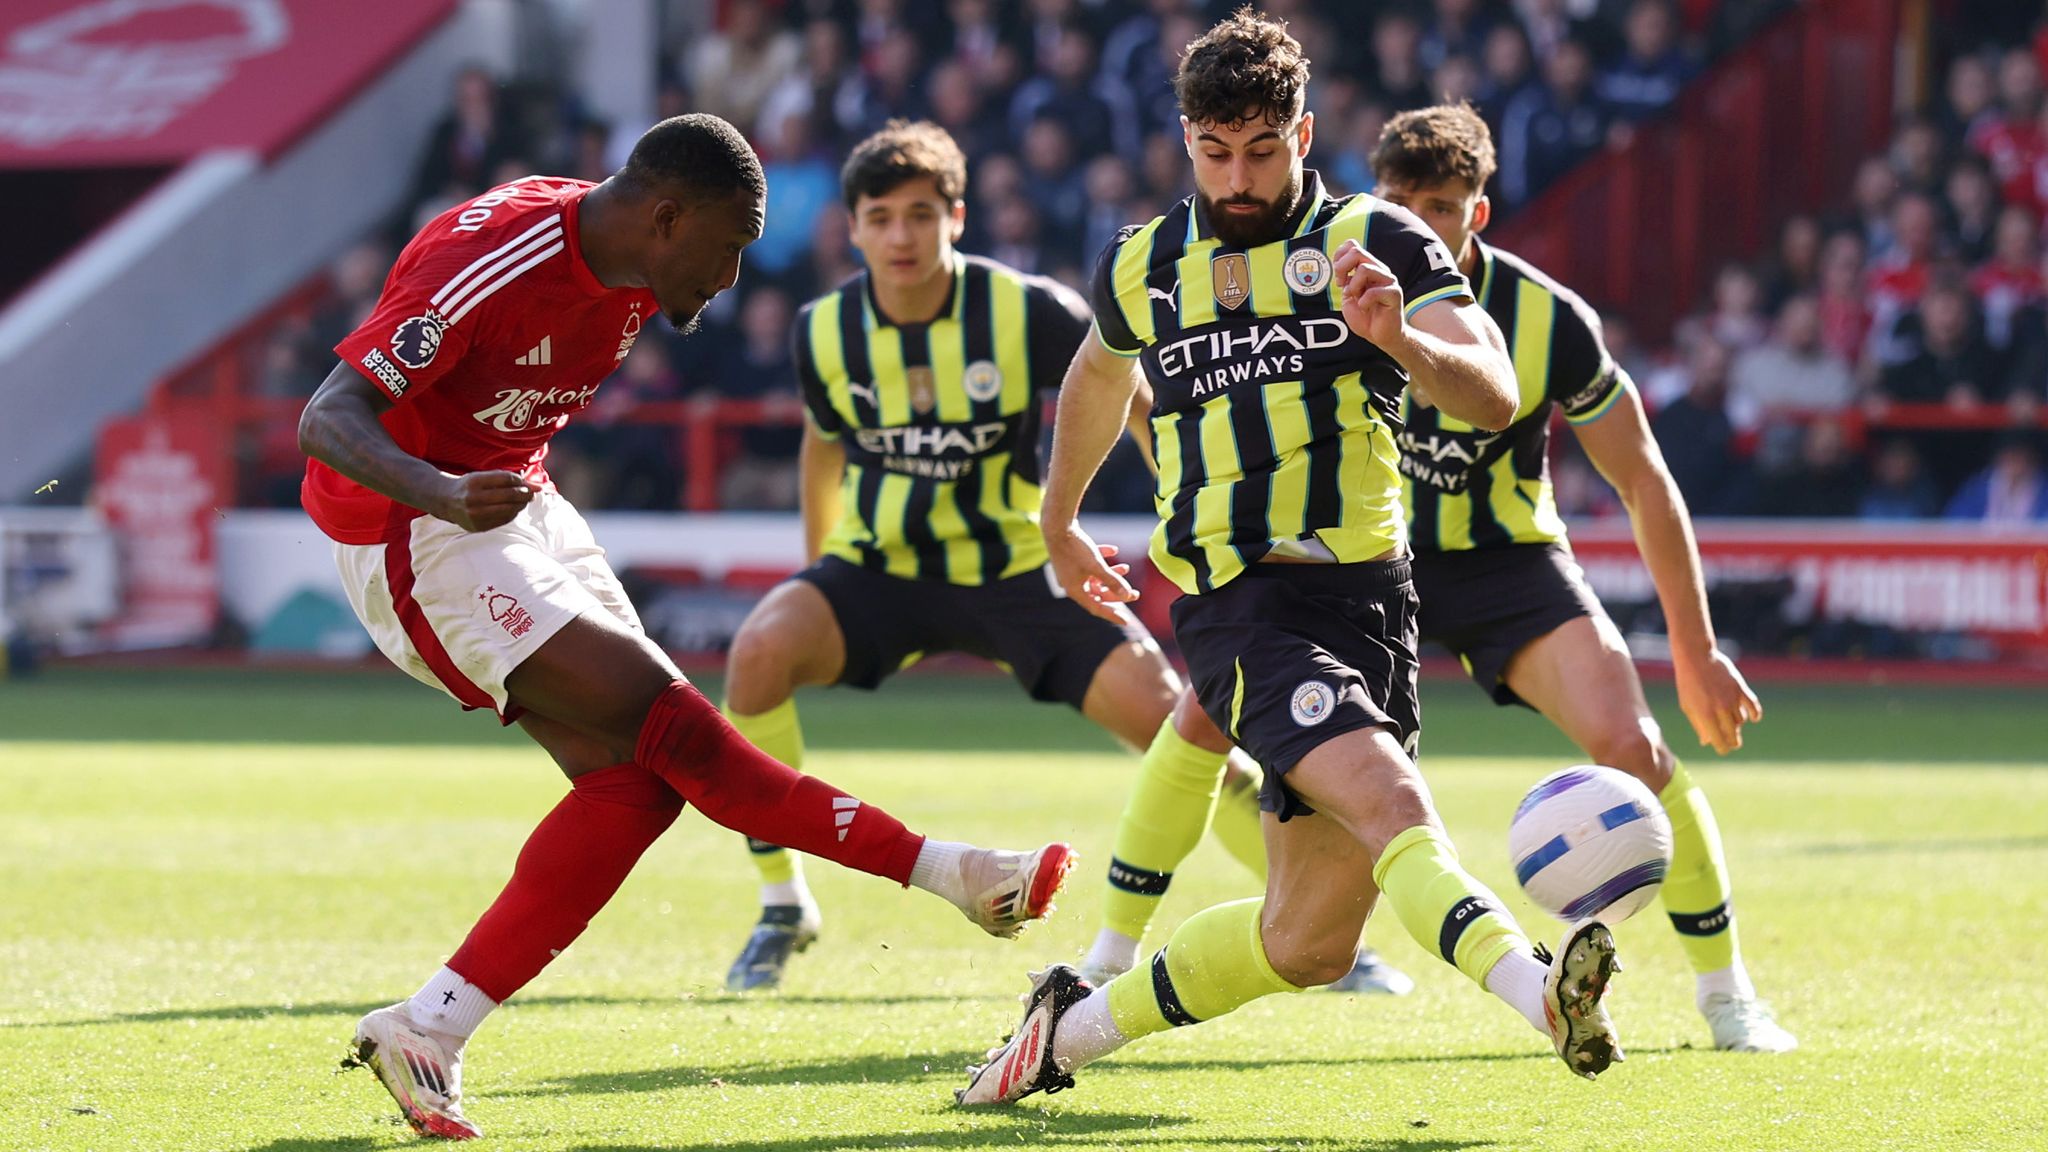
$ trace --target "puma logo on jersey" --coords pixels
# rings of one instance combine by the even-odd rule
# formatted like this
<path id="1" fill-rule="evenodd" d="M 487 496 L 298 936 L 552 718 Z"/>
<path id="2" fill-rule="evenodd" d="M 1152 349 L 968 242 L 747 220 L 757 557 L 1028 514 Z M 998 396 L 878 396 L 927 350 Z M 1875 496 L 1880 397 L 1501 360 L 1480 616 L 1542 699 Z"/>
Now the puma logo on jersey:
<path id="1" fill-rule="evenodd" d="M 1149 299 L 1155 299 L 1163 301 L 1171 305 L 1175 302 L 1179 286 L 1179 281 L 1177 277 L 1172 287 L 1164 290 L 1147 286 L 1147 295 Z"/>
<path id="2" fill-rule="evenodd" d="M 864 398 L 872 406 L 879 406 L 877 395 L 873 384 L 864 384 L 849 382 L 846 387 L 850 394 Z"/>

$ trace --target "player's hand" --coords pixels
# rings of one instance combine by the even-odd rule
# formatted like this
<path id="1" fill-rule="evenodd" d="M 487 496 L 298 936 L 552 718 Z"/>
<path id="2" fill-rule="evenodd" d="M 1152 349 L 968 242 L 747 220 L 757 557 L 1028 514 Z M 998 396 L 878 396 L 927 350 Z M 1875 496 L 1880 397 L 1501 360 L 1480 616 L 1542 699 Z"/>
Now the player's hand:
<path id="1" fill-rule="evenodd" d="M 1048 531 L 1046 537 L 1054 576 L 1071 599 L 1095 616 L 1119 625 L 1126 622 L 1116 606 L 1138 599 L 1139 593 L 1124 579 L 1130 570 L 1130 565 L 1110 563 L 1120 550 L 1115 545 L 1098 545 L 1076 524 L 1071 524 L 1063 531 Z"/>
<path id="2" fill-rule="evenodd" d="M 448 477 L 447 490 L 434 515 L 471 532 L 491 530 L 510 522 L 534 496 L 535 489 L 515 473 L 500 471 L 483 471 Z"/>
<path id="3" fill-rule="evenodd" d="M 1742 725 L 1763 719 L 1763 706 L 1732 661 L 1716 649 L 1702 658 L 1677 660 L 1674 669 L 1680 707 L 1694 729 L 1700 744 L 1724 755 L 1742 747 Z"/>
<path id="4" fill-rule="evenodd" d="M 1340 248 L 1333 266 L 1333 276 L 1341 288 L 1341 305 L 1345 320 L 1354 333 L 1387 351 L 1397 348 L 1407 339 L 1407 326 L 1404 312 L 1405 298 L 1397 279 L 1385 263 L 1366 251 L 1355 241 L 1347 240 Z"/>

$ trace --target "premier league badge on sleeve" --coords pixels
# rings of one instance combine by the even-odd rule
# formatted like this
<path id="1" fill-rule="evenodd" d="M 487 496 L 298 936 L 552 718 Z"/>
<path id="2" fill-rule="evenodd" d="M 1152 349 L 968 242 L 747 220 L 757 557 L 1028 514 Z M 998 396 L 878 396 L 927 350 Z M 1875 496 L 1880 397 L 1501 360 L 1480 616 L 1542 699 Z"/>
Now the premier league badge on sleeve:
<path id="1" fill-rule="evenodd" d="M 1320 248 L 1303 248 L 1290 253 L 1287 260 L 1286 272 L 1290 287 L 1295 294 L 1305 296 L 1314 295 L 1326 289 L 1332 277 L 1333 269 L 1331 261 Z"/>
<path id="2" fill-rule="evenodd" d="M 390 345 L 394 358 L 405 367 L 417 370 L 426 368 L 434 359 L 441 345 L 447 322 L 438 312 L 430 308 L 423 314 L 409 318 L 399 325 L 391 338 Z"/>

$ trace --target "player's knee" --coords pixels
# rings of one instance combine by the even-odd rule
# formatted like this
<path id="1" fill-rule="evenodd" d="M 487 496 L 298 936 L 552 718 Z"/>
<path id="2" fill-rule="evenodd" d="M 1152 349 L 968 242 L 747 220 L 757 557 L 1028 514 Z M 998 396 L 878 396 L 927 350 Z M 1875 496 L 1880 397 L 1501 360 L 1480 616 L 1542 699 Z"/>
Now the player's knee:
<path id="1" fill-rule="evenodd" d="M 750 617 L 735 636 L 728 655 L 725 688 L 727 705 L 734 713 L 752 715 L 774 709 L 791 695 L 791 659 L 800 642 L 785 635 L 774 620 Z"/>
<path id="2" fill-rule="evenodd" d="M 1142 712 L 1148 720 L 1152 730 L 1156 731 L 1159 725 L 1172 717 L 1182 693 L 1182 686 L 1177 675 L 1156 647 L 1149 644 L 1138 650 L 1131 693 L 1134 712 Z"/>
<path id="3" fill-rule="evenodd" d="M 1268 961 L 1275 973 L 1290 984 L 1300 988 L 1318 987 L 1333 983 L 1348 974 L 1354 964 L 1358 941 L 1354 933 L 1348 940 L 1329 938 L 1318 934 L 1308 937 L 1270 936 L 1264 941 Z"/>
<path id="4" fill-rule="evenodd" d="M 1641 780 L 1654 791 L 1660 791 L 1670 780 L 1676 759 L 1663 739 L 1658 724 L 1647 716 L 1630 722 L 1616 723 L 1604 732 L 1589 751 L 1595 762 L 1625 771 Z"/>
<path id="5" fill-rule="evenodd" d="M 1213 752 L 1227 752 L 1232 746 L 1229 737 L 1222 732 L 1200 706 L 1193 691 L 1189 689 L 1182 692 L 1173 709 L 1172 719 L 1176 733 L 1185 741 L 1205 750 Z"/>

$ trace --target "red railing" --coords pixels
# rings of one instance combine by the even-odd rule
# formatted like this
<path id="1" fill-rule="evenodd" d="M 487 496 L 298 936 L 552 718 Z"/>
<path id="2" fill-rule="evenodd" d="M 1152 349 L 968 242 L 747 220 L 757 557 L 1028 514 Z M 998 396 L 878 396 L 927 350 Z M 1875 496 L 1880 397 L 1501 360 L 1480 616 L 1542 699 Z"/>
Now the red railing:
<path id="1" fill-rule="evenodd" d="M 1673 114 L 1638 127 L 1627 145 L 1584 163 L 1496 229 L 1491 238 L 1542 267 L 1599 306 L 1617 308 L 1653 343 L 1665 343 L 1675 320 L 1690 311 L 1721 262 L 1755 255 L 1789 214 L 1820 209 L 1846 195 L 1857 163 L 1885 146 L 1892 123 L 1894 63 L 1905 0 L 1811 0 L 1780 18 L 1689 86 Z"/>

